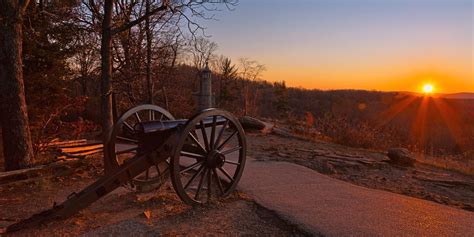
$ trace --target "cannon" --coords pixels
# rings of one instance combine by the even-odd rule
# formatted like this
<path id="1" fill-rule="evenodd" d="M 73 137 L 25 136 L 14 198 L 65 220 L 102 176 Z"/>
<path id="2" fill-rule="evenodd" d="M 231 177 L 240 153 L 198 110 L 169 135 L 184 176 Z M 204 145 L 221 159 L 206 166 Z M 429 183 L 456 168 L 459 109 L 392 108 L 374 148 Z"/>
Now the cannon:
<path id="1" fill-rule="evenodd" d="M 189 205 L 200 205 L 215 199 L 226 197 L 236 188 L 244 169 L 246 158 L 246 142 L 244 130 L 238 120 L 229 112 L 218 109 L 209 109 L 201 111 L 189 119 L 175 119 L 169 112 L 162 108 L 154 105 L 140 105 L 125 112 L 116 122 L 113 129 L 106 142 L 104 150 L 105 160 L 105 175 L 81 191 L 70 194 L 62 204 L 54 204 L 52 208 L 34 215 L 29 218 L 8 226 L 6 231 L 11 232 L 31 227 L 54 220 L 68 218 L 117 188 L 122 186 L 132 189 L 140 189 L 140 187 L 158 187 L 169 177 L 176 193 L 183 202 Z"/>

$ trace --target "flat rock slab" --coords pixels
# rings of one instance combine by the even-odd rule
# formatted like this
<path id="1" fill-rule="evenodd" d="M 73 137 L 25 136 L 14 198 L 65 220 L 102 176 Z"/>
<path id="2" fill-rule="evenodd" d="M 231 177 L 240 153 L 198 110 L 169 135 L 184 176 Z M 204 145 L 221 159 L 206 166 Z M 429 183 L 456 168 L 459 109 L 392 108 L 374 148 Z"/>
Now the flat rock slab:
<path id="1" fill-rule="evenodd" d="M 365 188 L 348 183 L 323 175 L 305 167 L 285 162 L 263 162 L 249 159 L 238 188 L 247 193 L 259 204 L 268 209 L 275 211 L 279 216 L 309 232 L 316 235 L 335 236 L 474 236 L 474 213 L 438 204 L 428 201 L 384 191 Z"/>

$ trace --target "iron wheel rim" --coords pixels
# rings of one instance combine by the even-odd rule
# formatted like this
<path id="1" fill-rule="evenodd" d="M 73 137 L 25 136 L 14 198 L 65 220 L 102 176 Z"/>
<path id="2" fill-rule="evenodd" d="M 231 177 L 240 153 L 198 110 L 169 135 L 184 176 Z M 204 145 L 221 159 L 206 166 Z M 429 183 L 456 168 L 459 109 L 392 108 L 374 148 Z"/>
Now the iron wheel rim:
<path id="1" fill-rule="evenodd" d="M 216 198 L 222 198 L 227 196 L 234 191 L 242 175 L 245 166 L 246 156 L 246 142 L 244 130 L 237 119 L 229 112 L 217 109 L 207 109 L 196 115 L 187 122 L 182 129 L 171 160 L 171 178 L 174 189 L 182 201 L 189 205 L 200 205 Z M 196 144 L 193 149 L 200 149 L 201 153 L 190 153 L 183 149 L 187 140 L 196 140 L 189 134 L 197 134 L 200 129 L 202 139 L 198 139 L 200 145 Z M 212 118 L 211 133 L 203 132 L 201 128 L 197 128 L 205 118 Z M 187 156 L 193 156 L 196 160 L 190 164 L 182 165 L 182 159 Z M 216 121 L 219 117 L 225 120 L 219 129 Z M 235 161 L 235 153 L 238 152 L 237 161 Z M 232 153 L 234 160 L 228 159 Z M 192 185 L 197 183 L 197 189 Z M 230 134 L 225 135 L 223 134 L 230 131 Z M 232 139 L 234 144 L 229 144 Z M 200 199 L 205 195 L 206 199 Z M 208 194 L 201 193 L 201 191 L 206 192 Z M 204 137 L 208 139 L 207 143 Z"/>
<path id="2" fill-rule="evenodd" d="M 129 153 L 136 152 L 138 145 L 138 140 L 133 137 L 127 136 L 122 136 L 121 131 L 127 126 L 129 130 L 133 130 L 133 128 L 138 122 L 145 121 L 151 121 L 174 120 L 174 117 L 166 110 L 158 106 L 150 104 L 135 106 L 122 114 L 114 125 L 112 132 L 107 143 L 107 150 L 111 164 L 117 167 L 121 165 L 127 160 L 132 158 L 138 154 L 136 154 L 131 156 L 123 160 L 123 161 L 119 159 L 119 155 Z M 132 179 L 132 187 L 136 185 L 139 186 L 160 183 L 164 183 L 163 177 L 169 170 L 169 158 L 165 161 L 168 163 L 167 168 L 161 169 L 159 164 L 155 164 L 142 174 Z M 124 144 L 132 146 L 129 151 L 125 150 L 125 152 L 121 153 L 117 149 L 116 145 L 120 143 L 117 142 L 122 140 L 122 144 Z M 148 176 L 152 170 L 156 170 L 156 175 L 153 177 Z M 144 112 L 148 112 L 148 116 L 143 116 Z M 135 124 L 130 124 L 130 121 L 135 121 Z M 144 174 L 145 178 L 141 178 Z"/>

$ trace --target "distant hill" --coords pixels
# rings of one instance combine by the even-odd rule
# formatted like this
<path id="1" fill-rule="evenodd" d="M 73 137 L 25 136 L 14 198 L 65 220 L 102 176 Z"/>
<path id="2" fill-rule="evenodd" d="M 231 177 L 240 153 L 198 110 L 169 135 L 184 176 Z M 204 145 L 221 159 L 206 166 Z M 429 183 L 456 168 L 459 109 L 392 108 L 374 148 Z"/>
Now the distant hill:
<path id="1" fill-rule="evenodd" d="M 411 92 L 392 92 L 353 90 L 334 90 L 330 91 L 316 90 L 307 90 L 299 88 L 287 88 L 286 104 L 281 103 L 282 96 L 278 97 L 271 84 L 260 86 L 257 101 L 259 116 L 267 118 L 278 118 L 282 113 L 277 105 L 283 104 L 292 118 L 289 123 L 295 121 L 304 123 L 307 119 L 306 112 L 311 112 L 314 118 L 314 129 L 330 139 L 334 142 L 351 146 L 360 147 L 385 149 L 391 147 L 403 147 L 422 152 L 428 152 L 441 155 L 450 154 L 460 154 L 474 149 L 474 92 L 426 95 L 421 93 Z"/>
<path id="2" fill-rule="evenodd" d="M 462 93 L 446 94 L 442 94 L 438 95 L 439 97 L 451 99 L 474 99 L 474 93 L 470 93 L 466 92 L 467 93 Z"/>
<path id="3" fill-rule="evenodd" d="M 454 93 L 450 94 L 436 93 L 430 96 L 432 96 L 433 97 L 451 99 L 474 99 L 474 93 L 470 92 L 462 92 L 460 93 Z M 401 91 L 397 93 L 399 93 L 416 96 L 423 96 L 426 94 L 415 92 L 411 92 Z"/>

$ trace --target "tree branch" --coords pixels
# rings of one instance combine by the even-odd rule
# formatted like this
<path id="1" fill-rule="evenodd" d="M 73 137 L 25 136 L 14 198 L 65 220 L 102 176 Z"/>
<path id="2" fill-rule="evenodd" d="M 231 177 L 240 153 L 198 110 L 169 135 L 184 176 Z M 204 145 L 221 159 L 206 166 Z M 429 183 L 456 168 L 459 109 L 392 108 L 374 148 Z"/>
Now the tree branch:
<path id="1" fill-rule="evenodd" d="M 159 12 L 162 11 L 166 10 L 169 6 L 168 5 L 168 1 L 163 1 L 163 4 L 159 7 L 150 11 L 142 16 L 132 21 L 126 23 L 122 25 L 111 30 L 111 34 L 113 35 L 119 33 L 128 29 L 138 24 L 139 24 L 145 20 L 146 20 L 146 18 Z"/>
<path id="2" fill-rule="evenodd" d="M 25 12 L 25 11 L 27 8 L 29 4 L 30 0 L 22 0 L 24 1 L 20 1 L 20 9 L 22 13 Z"/>

